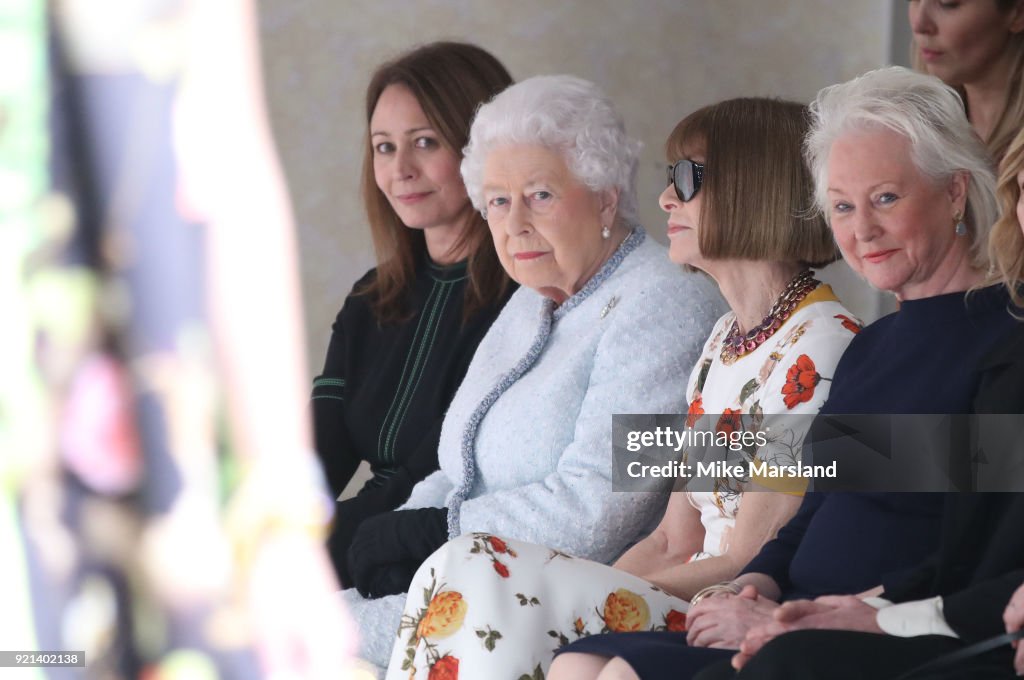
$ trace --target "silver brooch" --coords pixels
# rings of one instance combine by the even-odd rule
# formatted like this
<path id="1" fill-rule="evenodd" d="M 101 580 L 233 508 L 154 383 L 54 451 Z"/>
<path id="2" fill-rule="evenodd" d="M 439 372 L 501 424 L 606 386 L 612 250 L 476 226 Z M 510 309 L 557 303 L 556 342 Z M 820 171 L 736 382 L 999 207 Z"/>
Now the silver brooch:
<path id="1" fill-rule="evenodd" d="M 613 296 L 606 304 L 601 311 L 600 318 L 603 319 L 607 316 L 611 309 L 615 307 L 618 301 L 618 296 Z"/>

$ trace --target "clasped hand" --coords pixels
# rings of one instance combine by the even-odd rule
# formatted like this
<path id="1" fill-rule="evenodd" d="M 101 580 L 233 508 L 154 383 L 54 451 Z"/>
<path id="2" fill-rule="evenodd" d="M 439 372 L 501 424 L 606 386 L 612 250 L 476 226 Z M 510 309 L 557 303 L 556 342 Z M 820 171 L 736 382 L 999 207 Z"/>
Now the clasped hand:
<path id="1" fill-rule="evenodd" d="M 367 519 L 357 529 L 347 556 L 352 583 L 363 596 L 370 598 L 405 592 L 420 564 L 447 540 L 447 510 L 440 508 L 390 511 Z"/>
<path id="2" fill-rule="evenodd" d="M 721 594 L 704 598 L 687 612 L 687 641 L 690 646 L 724 649 L 737 649 L 750 629 L 768 623 L 772 620 L 772 612 L 779 607 L 777 603 L 760 595 L 754 586 L 748 584 L 737 595 Z"/>
<path id="3" fill-rule="evenodd" d="M 782 604 L 773 611 L 770 620 L 750 628 L 739 646 L 739 653 L 732 658 L 732 666 L 739 670 L 766 644 L 777 636 L 787 632 L 806 629 L 824 629 L 845 630 L 876 633 L 883 633 L 876 620 L 877 610 L 856 596 L 846 595 L 842 596 L 823 596 L 813 600 L 796 600 Z"/>

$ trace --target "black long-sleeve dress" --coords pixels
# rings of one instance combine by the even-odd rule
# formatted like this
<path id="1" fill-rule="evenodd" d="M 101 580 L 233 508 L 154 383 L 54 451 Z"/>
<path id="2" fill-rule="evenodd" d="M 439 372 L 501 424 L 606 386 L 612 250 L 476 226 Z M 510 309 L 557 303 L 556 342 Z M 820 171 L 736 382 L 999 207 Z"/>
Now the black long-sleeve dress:
<path id="1" fill-rule="evenodd" d="M 349 583 L 344 557 L 357 526 L 368 517 L 394 509 L 407 499 L 413 485 L 437 469 L 437 446 L 444 414 L 468 367 L 477 346 L 515 288 L 512 285 L 497 304 L 479 310 L 468 320 L 463 319 L 464 294 L 468 279 L 466 261 L 443 267 L 423 257 L 418 265 L 407 308 L 415 311 L 406 321 L 379 325 L 367 296 L 358 293 L 377 276 L 374 268 L 356 283 L 334 323 L 323 372 L 313 382 L 312 400 L 316 449 L 335 497 L 341 493 L 362 461 L 369 461 L 373 475 L 354 498 L 339 502 L 329 545 L 335 567 L 343 583 Z"/>
<path id="2" fill-rule="evenodd" d="M 882 596 L 896 603 L 942 596 L 942 617 L 960 639 L 939 635 L 907 637 L 832 630 L 807 630 L 784 635 L 767 644 L 737 677 L 725 663 L 701 673 L 700 679 L 802 680 L 807 679 L 892 678 L 933 659 L 1006 631 L 1001 617 L 1012 594 L 1024 581 L 1024 493 L 951 493 L 944 508 L 940 546 L 934 555 L 900 581 L 887 584 Z M 974 404 L 976 413 L 1024 413 L 1024 324 L 1020 324 L 980 363 L 981 378 Z M 963 678 L 1016 678 L 1012 665 L 1013 649 L 1005 645 L 973 658 L 913 677 L 920 680 Z M 1004 438 L 1002 454 L 1014 457 L 1009 462 L 1019 468 L 1020 436 Z"/>

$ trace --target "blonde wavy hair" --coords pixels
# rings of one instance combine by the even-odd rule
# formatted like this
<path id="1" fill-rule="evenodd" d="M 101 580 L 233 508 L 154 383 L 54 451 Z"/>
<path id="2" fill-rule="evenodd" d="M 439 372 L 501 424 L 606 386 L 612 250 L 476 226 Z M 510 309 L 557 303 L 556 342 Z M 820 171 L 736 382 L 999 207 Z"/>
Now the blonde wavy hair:
<path id="1" fill-rule="evenodd" d="M 1024 282 L 1024 234 L 1016 210 L 1021 194 L 1018 175 L 1024 168 L 1024 128 L 1022 128 L 1009 144 L 999 168 L 999 175 L 996 191 L 1000 212 L 1000 216 L 992 228 L 988 244 L 988 249 L 993 267 L 992 282 L 1000 281 L 1005 284 L 1015 305 L 1024 310 L 1024 297 L 1020 288 Z"/>

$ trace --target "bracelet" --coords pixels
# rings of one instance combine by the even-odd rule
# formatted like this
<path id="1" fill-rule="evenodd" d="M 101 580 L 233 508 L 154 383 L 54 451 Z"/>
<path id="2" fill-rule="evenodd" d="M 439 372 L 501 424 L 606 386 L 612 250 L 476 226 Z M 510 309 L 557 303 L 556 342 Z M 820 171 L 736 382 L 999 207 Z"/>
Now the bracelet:
<path id="1" fill-rule="evenodd" d="M 696 593 L 690 601 L 690 607 L 694 607 L 703 599 L 710 596 L 722 593 L 728 593 L 732 595 L 738 595 L 742 588 L 733 581 L 726 581 L 707 586 Z"/>

